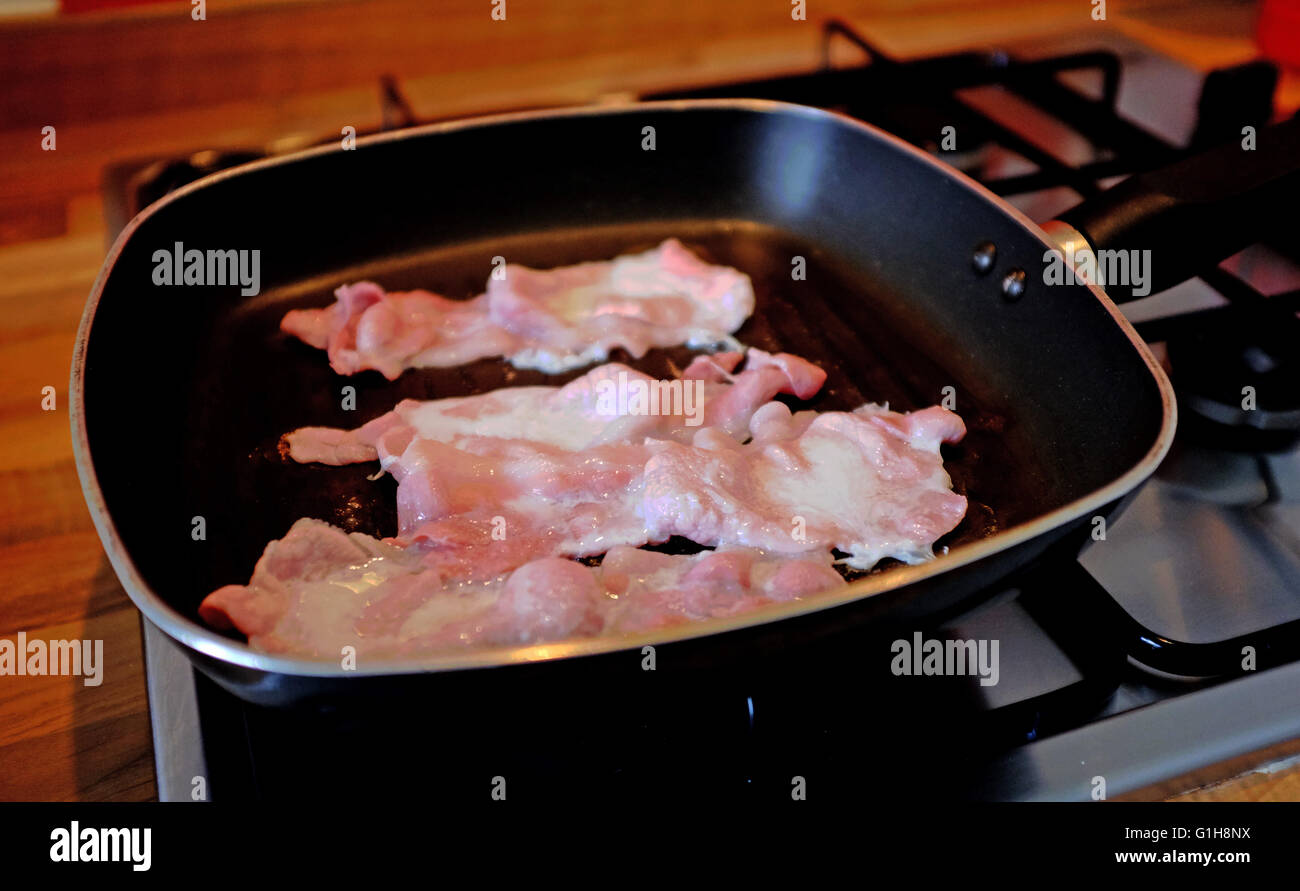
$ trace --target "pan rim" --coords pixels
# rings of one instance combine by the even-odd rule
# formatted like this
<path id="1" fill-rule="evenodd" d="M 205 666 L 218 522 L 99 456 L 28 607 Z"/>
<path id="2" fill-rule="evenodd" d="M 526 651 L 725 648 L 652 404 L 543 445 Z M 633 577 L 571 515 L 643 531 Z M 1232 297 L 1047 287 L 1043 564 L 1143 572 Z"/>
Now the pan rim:
<path id="1" fill-rule="evenodd" d="M 171 203 L 231 177 L 340 151 L 340 147 L 327 145 L 240 165 L 187 184 L 140 211 L 120 232 L 106 256 L 90 292 L 75 339 L 69 387 L 70 422 L 74 459 L 85 500 L 100 541 L 120 582 L 141 614 L 177 642 L 206 656 L 234 666 L 273 674 L 318 678 L 397 676 L 498 666 L 633 651 L 764 625 L 829 609 L 938 576 L 1046 534 L 1125 496 L 1150 476 L 1171 447 L 1177 419 L 1176 399 L 1169 379 L 1126 318 L 1097 285 L 1086 285 L 1141 357 L 1156 384 L 1162 406 L 1161 429 L 1143 458 L 1107 485 L 1047 513 L 920 564 L 901 566 L 854 581 L 836 594 L 769 606 L 738 616 L 691 623 L 670 629 L 518 647 L 501 647 L 415 659 L 379 661 L 346 669 L 335 663 L 270 654 L 224 636 L 173 608 L 143 579 L 123 544 L 103 496 L 90 452 L 84 405 L 85 362 L 90 333 L 107 278 L 130 237 L 149 217 Z M 551 120 L 652 111 L 732 110 L 809 117 L 856 129 L 925 164 L 957 186 L 973 192 L 1015 220 L 1048 249 L 1056 246 L 1040 226 L 990 190 L 887 131 L 840 113 L 797 104 L 761 99 L 697 99 L 586 106 L 518 112 L 435 123 L 358 138 L 356 147 L 522 121 Z"/>

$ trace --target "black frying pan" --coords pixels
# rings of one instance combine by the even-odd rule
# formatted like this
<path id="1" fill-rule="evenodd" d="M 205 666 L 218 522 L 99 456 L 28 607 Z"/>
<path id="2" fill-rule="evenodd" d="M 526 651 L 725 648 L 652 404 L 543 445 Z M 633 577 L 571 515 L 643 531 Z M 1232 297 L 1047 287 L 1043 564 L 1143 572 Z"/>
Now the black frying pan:
<path id="1" fill-rule="evenodd" d="M 421 689 L 471 676 L 555 678 L 640 672 L 642 645 L 656 644 L 659 669 L 733 667 L 883 623 L 913 623 L 952 609 L 1051 548 L 1078 550 L 1097 516 L 1107 516 L 1152 472 L 1170 445 L 1176 415 L 1169 383 L 1113 304 L 1094 287 L 1043 285 L 1044 232 L 982 188 L 897 139 L 841 116 L 797 106 L 757 101 L 697 101 L 519 115 L 418 128 L 360 141 L 354 151 L 323 149 L 237 168 L 185 187 L 142 212 L 118 238 L 93 289 L 82 324 L 72 370 L 73 434 L 85 494 L 110 561 L 144 615 L 181 643 L 200 668 L 241 697 L 265 703 L 412 683 Z M 737 335 L 745 344 L 804 355 L 830 373 L 814 409 L 850 409 L 870 399 L 904 411 L 936 403 L 951 386 L 971 435 L 945 455 L 956 489 L 970 498 L 968 517 L 938 545 L 948 551 L 924 566 L 878 566 L 837 595 L 640 637 L 440 656 L 416 663 L 338 665 L 267 656 L 198 622 L 198 601 L 221 584 L 246 582 L 262 549 L 304 514 L 379 536 L 395 533 L 393 483 L 365 479 L 372 467 L 299 466 L 280 457 L 279 435 L 304 424 L 356 427 L 407 397 L 431 398 L 570 379 L 514 370 L 498 359 L 454 369 L 411 371 L 393 383 L 372 372 L 344 379 L 330 372 L 324 355 L 278 333 L 278 321 L 289 308 L 326 304 L 338 283 L 370 277 L 393 289 L 419 287 L 467 297 L 481 289 L 495 254 L 530 266 L 557 266 L 649 247 L 668 235 L 753 276 L 759 308 Z M 179 242 L 200 249 L 261 249 L 261 294 L 242 298 L 237 287 L 163 287 L 152 284 L 153 253 Z M 685 350 L 659 350 L 632 365 L 659 374 L 688 357 Z M 1002 282 L 1016 270 L 1026 271 L 1024 293 L 1010 300 Z M 972 262 L 974 248 L 990 242 L 997 251 L 987 269 Z M 340 409 L 342 386 L 357 387 L 357 411 Z M 807 280 L 791 280 L 795 255 L 807 258 Z M 193 541 L 191 520 L 206 520 L 207 540 Z M 654 127 L 656 149 L 643 150 L 645 127 Z"/>

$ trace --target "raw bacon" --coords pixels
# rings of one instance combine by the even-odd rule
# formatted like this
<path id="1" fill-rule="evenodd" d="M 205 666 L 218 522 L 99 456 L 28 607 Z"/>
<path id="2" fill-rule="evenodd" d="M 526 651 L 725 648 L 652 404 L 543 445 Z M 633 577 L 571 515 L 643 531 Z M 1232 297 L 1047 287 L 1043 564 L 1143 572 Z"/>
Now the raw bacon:
<path id="1" fill-rule="evenodd" d="M 597 384 L 622 366 L 605 365 L 562 388 L 523 388 L 462 399 L 411 402 L 355 431 L 303 430 L 290 435 L 290 453 L 295 459 L 337 462 L 375 458 L 398 480 L 398 541 L 431 547 L 447 573 L 463 577 L 507 571 L 542 556 L 591 557 L 617 546 L 637 547 L 679 536 L 707 546 L 748 546 L 786 555 L 839 549 L 850 567 L 867 570 L 888 556 L 912 564 L 932 557 L 932 543 L 959 524 L 967 506 L 943 469 L 940 445 L 960 440 L 966 431 L 959 417 L 937 406 L 905 415 L 871 404 L 852 412 L 791 412 L 783 403 L 766 401 L 780 389 L 810 395 L 823 381 L 803 359 L 751 350 L 747 371 L 734 376 L 735 355 L 693 365 L 687 372 L 708 377 L 707 426 L 692 428 L 660 418 L 603 417 L 592 407 Z"/>
<path id="2" fill-rule="evenodd" d="M 886 557 L 914 564 L 933 557 L 932 542 L 957 526 L 965 512 L 967 499 L 953 492 L 939 452 L 941 442 L 959 442 L 966 430 L 959 416 L 938 406 L 904 415 L 876 405 L 866 405 L 851 413 L 829 412 L 802 418 L 780 416 L 779 409 L 760 419 L 760 431 L 777 430 L 744 446 L 707 428 L 696 434 L 691 445 L 661 440 L 648 444 L 652 454 L 644 469 L 642 515 L 651 541 L 679 535 L 703 545 L 744 545 L 784 554 L 835 548 L 847 554 L 846 565 L 867 570 Z"/>
<path id="3" fill-rule="evenodd" d="M 603 364 L 562 387 L 542 386 L 506 388 L 475 396 L 422 401 L 404 400 L 392 411 L 352 431 L 318 427 L 302 428 L 285 435 L 290 457 L 301 463 L 315 462 L 338 465 L 378 459 L 380 440 L 384 440 L 388 454 L 399 454 L 410 440 L 421 439 L 453 444 L 467 437 L 489 437 L 522 441 L 569 450 L 616 443 L 639 443 L 650 437 L 686 439 L 703 426 L 715 427 L 740 440 L 748 436 L 751 417 L 780 392 L 807 399 L 818 393 L 826 373 L 800 357 L 752 349 L 747 352 L 745 371 L 733 374 L 743 355 L 736 352 L 697 357 L 683 372 L 680 381 L 659 381 L 619 363 Z M 631 387 L 654 388 L 678 383 L 682 407 L 696 412 L 627 414 L 602 401 L 603 394 Z"/>
<path id="4" fill-rule="evenodd" d="M 508 388 L 476 396 L 404 402 L 353 431 L 309 426 L 286 434 L 287 453 L 295 461 L 338 465 L 377 460 L 397 481 L 398 535 L 385 541 L 304 518 L 266 549 L 247 585 L 226 585 L 203 600 L 199 614 L 215 627 L 239 629 L 262 651 L 335 660 L 348 645 L 367 658 L 408 658 L 475 647 L 515 646 L 656 629 L 745 613 L 771 603 L 814 596 L 846 584 L 834 562 L 866 570 L 887 557 L 914 564 L 933 557 L 933 544 L 959 524 L 967 508 L 943 467 L 940 448 L 965 436 L 962 419 L 939 406 L 904 414 L 871 403 L 851 412 L 792 411 L 777 394 L 811 399 L 827 380 L 825 372 L 798 356 L 753 350 L 698 356 L 675 380 L 659 381 L 617 362 L 601 365 L 565 385 Z M 389 293 L 367 281 L 340 288 L 333 307 L 287 313 L 281 328 L 328 352 L 332 367 L 342 375 L 375 368 L 392 380 L 406 368 L 451 365 L 502 355 L 517 366 L 557 372 L 602 360 L 617 346 L 638 357 L 654 346 L 725 344 L 753 310 L 753 290 L 744 273 L 704 263 L 671 238 L 652 251 L 543 272 L 512 265 L 477 298 L 459 302 L 425 292 Z M 687 557 L 640 549 L 675 535 L 711 549 Z M 569 558 L 604 555 L 595 569 Z"/>
<path id="5" fill-rule="evenodd" d="M 650 443 L 659 438 L 686 439 L 695 428 L 678 416 L 620 416 L 603 411 L 598 403 L 601 386 L 615 376 L 651 384 L 649 377 L 617 364 L 599 367 L 562 388 L 536 387 L 502 390 L 474 397 L 403 403 L 393 412 L 351 432 L 311 427 L 288 435 L 290 456 L 298 460 L 338 463 L 376 459 L 397 481 L 398 543 L 426 546 L 445 572 L 464 579 L 507 571 L 542 556 L 592 557 L 620 545 L 636 547 L 654 541 L 642 517 L 644 468 L 651 455 Z M 745 372 L 733 376 L 740 355 L 726 354 L 692 363 L 683 376 L 702 390 L 701 418 L 716 435 L 744 438 L 755 410 L 779 391 L 811 397 L 824 381 L 825 373 L 798 357 L 750 351 Z"/>
<path id="6" fill-rule="evenodd" d="M 595 556 L 617 545 L 639 546 L 648 542 L 646 526 L 639 515 L 644 468 L 648 453 L 645 444 L 604 445 L 577 452 L 531 442 L 483 437 L 462 439 L 457 446 L 417 438 L 385 466 L 397 478 L 398 541 L 428 547 L 447 571 L 467 575 L 504 571 L 541 556 Z"/>
<path id="7" fill-rule="evenodd" d="M 346 644 L 375 657 L 413 657 L 459 647 L 527 644 L 596 634 L 632 632 L 742 613 L 771 602 L 816 594 L 844 583 L 831 566 L 831 548 L 847 552 L 847 565 L 866 569 L 885 556 L 916 563 L 931 556 L 932 542 L 956 526 L 965 512 L 965 499 L 951 491 L 938 449 L 965 434 L 961 418 L 938 407 L 903 415 L 872 404 L 853 412 L 793 413 L 782 403 L 767 403 L 749 417 L 752 439 L 744 445 L 717 426 L 702 428 L 688 443 L 669 438 L 599 445 L 577 450 L 518 439 L 462 435 L 453 444 L 390 431 L 376 444 L 388 470 L 397 476 L 400 535 L 387 541 L 346 533 L 315 520 L 300 520 L 283 540 L 269 544 L 248 585 L 219 588 L 204 601 L 200 614 L 216 627 L 236 627 L 262 650 L 333 659 Z M 717 549 L 686 558 L 639 550 L 635 546 L 677 534 Z M 598 575 L 558 555 L 605 554 Z M 389 452 L 388 437 L 404 447 Z"/>
<path id="8" fill-rule="evenodd" d="M 745 613 L 767 604 L 815 596 L 845 585 L 826 554 L 797 558 L 773 556 L 750 549 L 718 550 L 682 557 L 616 546 L 596 568 L 549 556 L 529 562 L 510 573 L 474 582 L 454 580 L 424 560 L 420 547 L 400 548 L 359 533 L 348 534 L 318 520 L 302 519 L 283 538 L 268 545 L 248 585 L 229 585 L 211 593 L 200 606 L 200 615 L 217 628 L 238 628 L 258 650 L 307 658 L 340 659 L 345 646 L 355 647 L 358 659 L 415 657 L 470 647 L 526 645 L 612 633 L 626 633 Z"/>
<path id="9" fill-rule="evenodd" d="M 607 260 L 542 271 L 508 263 L 501 278 L 489 277 L 486 292 L 468 301 L 453 300 L 425 291 L 388 293 L 371 281 L 339 287 L 333 306 L 287 312 L 280 328 L 327 353 L 334 371 L 347 375 L 371 368 L 394 380 L 407 368 L 456 366 L 482 358 L 504 356 L 515 366 L 556 373 L 607 359 L 610 351 L 619 346 L 638 359 L 650 348 L 684 345 L 696 347 L 735 342 L 730 337 L 754 311 L 754 294 L 749 277 L 735 269 L 704 263 L 674 238 L 652 250 Z"/>

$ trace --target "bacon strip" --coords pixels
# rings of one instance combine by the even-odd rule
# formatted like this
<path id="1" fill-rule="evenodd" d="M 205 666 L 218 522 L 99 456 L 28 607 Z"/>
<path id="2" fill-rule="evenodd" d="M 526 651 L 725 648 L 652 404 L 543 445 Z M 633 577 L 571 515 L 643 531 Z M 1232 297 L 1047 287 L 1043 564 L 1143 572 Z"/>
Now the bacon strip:
<path id="1" fill-rule="evenodd" d="M 844 585 L 825 554 L 793 559 L 766 555 L 750 549 L 707 551 L 691 556 L 668 555 L 627 548 L 613 548 L 598 569 L 551 556 L 531 561 L 510 573 L 477 582 L 456 581 L 422 559 L 420 548 L 401 549 L 359 533 L 348 534 L 318 520 L 302 519 L 282 539 L 269 544 L 248 585 L 229 585 L 211 593 L 200 606 L 200 615 L 214 627 L 240 629 L 257 650 L 320 659 L 341 659 L 344 646 L 354 647 L 358 659 L 415 657 L 469 647 L 521 645 L 659 628 L 710 618 L 741 614 L 770 603 L 815 596 Z"/>
<path id="2" fill-rule="evenodd" d="M 903 415 L 872 404 L 851 413 L 833 412 L 813 416 L 805 426 L 790 418 L 783 429 L 798 434 L 788 438 L 760 438 L 744 447 L 707 429 L 696 435 L 691 446 L 671 441 L 653 441 L 644 473 L 642 515 L 651 541 L 679 535 L 703 545 L 744 545 L 786 555 L 833 548 L 846 553 L 846 565 L 866 570 L 888 556 L 913 565 L 933 557 L 932 542 L 957 526 L 966 511 L 966 498 L 953 492 L 939 452 L 941 442 L 956 442 L 966 434 L 960 417 L 938 406 Z"/>
<path id="3" fill-rule="evenodd" d="M 603 444 L 638 443 L 648 438 L 686 438 L 704 426 L 720 428 L 738 440 L 749 435 L 750 418 L 775 396 L 783 392 L 805 400 L 817 394 L 825 380 L 825 371 L 798 357 L 749 349 L 744 372 L 732 374 L 743 354 L 732 352 L 698 357 L 684 370 L 680 381 L 659 381 L 619 363 L 603 364 L 562 387 L 544 386 L 506 388 L 479 395 L 422 401 L 404 399 L 394 410 L 353 431 L 319 427 L 301 428 L 285 435 L 289 456 L 300 463 L 316 462 L 337 465 L 377 460 L 380 440 L 387 440 L 389 454 L 399 454 L 410 440 L 421 439 L 454 444 L 467 437 L 489 437 L 525 441 L 572 451 Z M 653 387 L 676 384 L 683 412 L 674 414 L 619 414 L 602 396 L 623 387 Z M 698 409 L 694 417 L 684 409 Z"/>
<path id="4" fill-rule="evenodd" d="M 607 359 L 610 351 L 619 346 L 638 359 L 650 348 L 684 345 L 695 347 L 734 342 L 730 337 L 754 311 L 754 294 L 749 277 L 737 270 L 703 262 L 675 239 L 668 239 L 653 250 L 614 259 L 542 271 L 510 263 L 503 268 L 504 276 L 489 278 L 486 292 L 468 301 L 452 300 L 423 290 L 389 293 L 370 281 L 339 287 L 332 307 L 289 311 L 281 322 L 282 330 L 328 353 L 332 369 L 345 376 L 371 368 L 394 380 L 407 368 L 456 366 L 482 358 L 505 356 L 514 366 L 556 373 Z"/>

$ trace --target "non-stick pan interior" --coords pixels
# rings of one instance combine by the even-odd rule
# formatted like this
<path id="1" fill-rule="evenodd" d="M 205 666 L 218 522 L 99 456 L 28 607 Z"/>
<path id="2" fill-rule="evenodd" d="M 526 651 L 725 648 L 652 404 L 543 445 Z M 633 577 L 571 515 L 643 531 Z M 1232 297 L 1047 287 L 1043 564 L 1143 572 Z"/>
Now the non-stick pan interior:
<path id="1" fill-rule="evenodd" d="M 552 378 L 489 359 L 456 369 L 414 371 L 391 383 L 372 371 L 346 379 L 330 372 L 324 354 L 279 334 L 278 321 L 292 307 L 327 304 L 333 286 L 365 277 L 392 289 L 421 287 L 464 298 L 481 291 L 495 255 L 538 268 L 606 258 L 676 235 L 706 258 L 745 270 L 754 280 L 759 308 L 737 336 L 748 345 L 798 353 L 828 370 L 827 388 L 809 406 L 822 410 L 849 409 L 871 400 L 906 410 L 937 403 L 950 391 L 971 435 L 944 454 L 956 487 L 972 501 L 967 519 L 939 545 L 954 548 L 1042 515 L 1109 483 L 1143 458 L 1162 424 L 1159 392 L 1141 358 L 1096 298 L 1082 287 L 1029 286 L 1020 302 L 1005 302 L 996 283 L 1011 266 L 1040 269 L 1043 246 L 1017 222 L 968 187 L 872 132 L 832 117 L 792 109 L 712 108 L 643 108 L 427 133 L 251 170 L 200 186 L 153 211 L 127 241 L 104 286 L 87 347 L 84 408 L 92 458 L 108 507 L 127 551 L 149 585 L 179 611 L 193 617 L 199 599 L 220 584 L 246 581 L 262 548 L 303 515 L 382 536 L 395 532 L 394 485 L 368 465 L 339 468 L 295 465 L 281 457 L 279 435 L 304 424 L 356 427 L 403 399 L 463 395 L 510 385 L 563 382 L 582 372 Z M 188 248 L 261 250 L 261 294 L 245 297 L 234 287 L 154 286 L 154 252 L 178 243 Z M 691 350 L 657 350 L 631 365 L 659 375 L 686 364 Z M 982 277 L 969 264 L 972 246 L 987 239 L 998 245 L 998 269 Z M 344 386 L 356 387 L 355 411 L 343 409 Z M 192 537 L 194 517 L 204 517 L 205 540 Z M 646 127 L 654 127 L 655 150 L 643 149 Z"/>

